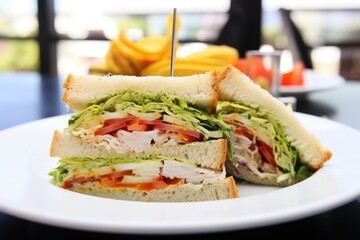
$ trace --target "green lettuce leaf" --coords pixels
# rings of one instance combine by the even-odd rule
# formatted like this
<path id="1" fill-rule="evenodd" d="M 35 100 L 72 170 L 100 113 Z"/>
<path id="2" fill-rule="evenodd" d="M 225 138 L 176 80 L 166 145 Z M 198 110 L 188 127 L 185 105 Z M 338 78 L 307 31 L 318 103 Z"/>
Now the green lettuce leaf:
<path id="1" fill-rule="evenodd" d="M 224 102 L 219 102 L 217 112 L 218 118 L 225 114 L 237 113 L 237 120 L 245 124 L 249 129 L 254 130 L 257 134 L 261 134 L 265 137 L 269 137 L 274 140 L 274 144 L 273 151 L 276 163 L 284 173 L 290 173 L 291 178 L 302 179 L 309 177 L 311 173 L 304 164 L 301 163 L 299 159 L 299 153 L 288 138 L 286 134 L 284 126 L 269 112 L 256 106 L 242 103 L 238 103 L 223 101 Z"/>

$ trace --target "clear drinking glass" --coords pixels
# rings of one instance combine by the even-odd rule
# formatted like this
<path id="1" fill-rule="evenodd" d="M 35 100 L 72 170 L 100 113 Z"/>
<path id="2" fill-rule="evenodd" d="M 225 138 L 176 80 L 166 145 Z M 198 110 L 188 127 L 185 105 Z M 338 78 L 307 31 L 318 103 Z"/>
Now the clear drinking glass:
<path id="1" fill-rule="evenodd" d="M 273 96 L 277 98 L 286 105 L 290 104 L 294 111 L 296 107 L 296 98 L 291 96 L 285 97 L 281 97 L 280 88 L 281 84 L 281 80 L 280 63 L 282 51 L 275 51 L 265 52 L 257 50 L 251 50 L 246 52 L 246 73 L 252 80 L 263 88 L 270 92 Z"/>
<path id="2" fill-rule="evenodd" d="M 281 51 L 264 52 L 256 50 L 251 50 L 246 52 L 246 64 L 247 74 L 254 82 L 258 84 L 262 87 L 270 92 L 274 97 L 278 97 L 280 94 L 280 77 L 281 79 L 280 70 L 280 65 Z"/>

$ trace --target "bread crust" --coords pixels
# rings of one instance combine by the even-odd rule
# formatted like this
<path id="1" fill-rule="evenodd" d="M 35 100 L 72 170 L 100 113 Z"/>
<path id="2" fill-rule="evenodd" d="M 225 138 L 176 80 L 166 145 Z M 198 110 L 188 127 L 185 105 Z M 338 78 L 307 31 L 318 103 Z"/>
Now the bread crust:
<path id="1" fill-rule="evenodd" d="M 73 87 L 71 86 L 73 86 L 75 82 L 74 80 L 74 76 L 73 74 L 69 74 L 63 84 L 63 88 L 66 89 L 68 89 L 68 91 L 65 91 L 62 97 L 63 102 L 65 102 L 65 103 L 71 100 L 69 98 L 69 93 Z"/>
<path id="2" fill-rule="evenodd" d="M 57 130 L 55 130 L 53 134 L 53 135 L 50 147 L 50 156 L 53 157 L 57 156 L 58 152 L 58 148 L 61 141 L 60 138 L 61 134 L 62 133 Z"/>
<path id="3" fill-rule="evenodd" d="M 228 178 L 211 183 L 203 184 L 195 184 L 189 183 L 171 186 L 164 189 L 153 190 L 149 191 L 139 190 L 131 188 L 107 188 L 95 183 L 91 182 L 83 184 L 75 184 L 70 190 L 88 195 L 108 198 L 122 200 L 153 202 L 185 202 L 206 201 L 227 199 L 238 198 L 239 196 L 235 182 L 232 176 L 228 177 Z"/>
<path id="4" fill-rule="evenodd" d="M 62 99 L 72 110 L 79 111 L 87 107 L 90 102 L 98 100 L 125 90 L 133 90 L 155 94 L 162 93 L 166 94 L 171 97 L 179 97 L 193 104 L 197 107 L 211 112 L 215 112 L 217 103 L 217 98 L 218 80 L 217 75 L 213 72 L 189 76 L 181 77 L 148 76 L 144 77 L 119 75 L 103 76 L 88 75 L 80 76 L 69 74 L 63 84 L 64 92 Z"/>
<path id="5" fill-rule="evenodd" d="M 212 89 L 213 87 L 213 94 L 212 99 L 213 101 L 211 105 L 211 113 L 215 113 L 216 111 L 218 100 L 218 94 L 219 84 L 220 82 L 218 78 L 218 74 L 215 72 L 211 72 L 211 76 L 213 84 Z"/>
<path id="6" fill-rule="evenodd" d="M 259 106 L 260 108 L 267 109 L 284 127 L 289 141 L 299 150 L 300 160 L 302 163 L 307 165 L 311 170 L 315 171 L 323 166 L 323 164 L 331 158 L 332 154 L 330 150 L 323 146 L 315 135 L 307 130 L 297 118 L 294 113 L 282 103 L 275 98 L 268 92 L 252 82 L 247 76 L 232 66 L 228 66 L 223 72 L 218 75 L 219 81 L 219 101 L 225 101 L 242 102 Z"/>
<path id="7" fill-rule="evenodd" d="M 219 146 L 218 157 L 219 161 L 217 161 L 218 165 L 217 163 L 216 169 L 218 170 L 223 169 L 224 166 L 226 161 L 227 153 L 227 140 L 223 139 L 219 139 L 221 140 L 216 140 L 214 141 L 218 141 L 218 148 Z"/>

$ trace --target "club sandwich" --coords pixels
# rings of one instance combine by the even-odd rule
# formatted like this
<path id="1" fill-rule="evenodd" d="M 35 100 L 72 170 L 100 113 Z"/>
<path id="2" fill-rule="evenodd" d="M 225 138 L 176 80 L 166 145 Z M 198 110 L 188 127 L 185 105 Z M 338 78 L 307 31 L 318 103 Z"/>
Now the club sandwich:
<path id="1" fill-rule="evenodd" d="M 69 117 L 68 125 L 62 130 L 54 131 L 50 152 L 50 156 L 59 158 L 59 164 L 50 174 L 58 186 L 72 191 L 90 195 L 123 200 L 163 202 L 205 201 L 235 198 L 239 196 L 233 176 L 226 177 L 225 159 L 233 154 L 230 139 L 234 128 L 213 115 L 217 105 L 217 74 L 208 73 L 182 77 L 167 77 L 151 76 L 143 77 L 116 75 L 100 76 L 85 75 L 81 76 L 70 74 L 63 85 L 64 89 L 63 100 L 75 113 Z"/>

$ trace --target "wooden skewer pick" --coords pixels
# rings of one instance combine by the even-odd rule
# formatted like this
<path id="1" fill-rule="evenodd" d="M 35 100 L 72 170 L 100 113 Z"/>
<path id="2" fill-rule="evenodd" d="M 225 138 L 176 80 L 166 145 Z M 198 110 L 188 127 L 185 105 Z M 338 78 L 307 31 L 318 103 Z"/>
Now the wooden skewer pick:
<path id="1" fill-rule="evenodd" d="M 174 74 L 174 54 L 176 34 L 176 9 L 175 7 L 173 11 L 172 32 L 171 49 L 170 69 L 170 76 L 173 76 Z"/>

